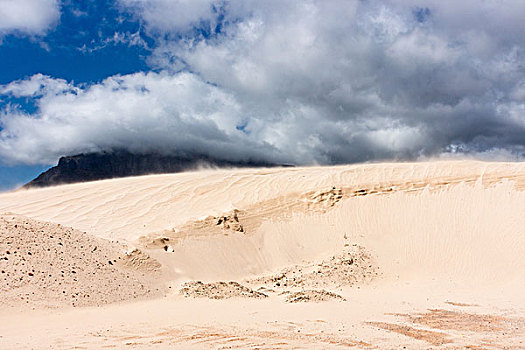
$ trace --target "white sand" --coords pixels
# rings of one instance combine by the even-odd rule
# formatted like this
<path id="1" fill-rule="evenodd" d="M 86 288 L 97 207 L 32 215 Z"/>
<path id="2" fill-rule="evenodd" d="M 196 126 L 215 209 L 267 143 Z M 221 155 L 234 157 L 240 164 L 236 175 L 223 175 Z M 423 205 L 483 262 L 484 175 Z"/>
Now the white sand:
<path id="1" fill-rule="evenodd" d="M 488 163 L 468 161 L 441 162 L 274 169 L 223 170 L 119 179 L 0 194 L 0 210 L 66 226 L 138 249 L 162 264 L 165 273 L 156 278 L 170 287 L 166 297 L 88 308 L 45 310 L 35 303 L 36 310 L 25 311 L 15 302 L 11 302 L 10 314 L 0 314 L 0 348 L 181 348 L 345 348 L 466 348 L 524 348 L 525 330 L 525 196 L 525 163 Z M 177 292 L 183 282 L 203 280 L 194 294 L 205 298 L 187 298 Z M 285 302 L 298 299 L 311 302 Z M 249 297 L 261 293 L 268 297 Z"/>

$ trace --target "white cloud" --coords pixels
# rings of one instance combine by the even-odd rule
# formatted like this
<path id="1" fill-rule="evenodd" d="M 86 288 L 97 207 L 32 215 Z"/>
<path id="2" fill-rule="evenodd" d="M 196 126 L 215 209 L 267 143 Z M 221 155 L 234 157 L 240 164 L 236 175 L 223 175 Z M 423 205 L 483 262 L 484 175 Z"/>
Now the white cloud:
<path id="1" fill-rule="evenodd" d="M 200 22 L 214 19 L 214 12 L 213 7 L 216 3 L 218 7 L 221 1 L 217 0 L 121 0 L 117 0 L 122 8 L 139 13 L 149 29 L 153 31 L 165 33 L 175 31 L 183 31 Z"/>
<path id="2" fill-rule="evenodd" d="M 79 152 L 118 149 L 126 149 L 136 152 L 158 151 L 168 153 L 173 151 L 203 153 L 222 159 L 247 159 L 252 156 L 259 158 L 276 157 L 277 153 L 267 145 L 258 144 L 258 151 L 244 147 L 252 144 L 243 132 L 236 129 L 242 118 L 239 106 L 233 97 L 187 73 L 172 75 L 164 73 L 139 73 L 130 75 L 111 77 L 98 84 L 82 88 L 75 87 L 61 80 L 56 80 L 40 75 L 34 76 L 28 80 L 16 82 L 3 87 L 3 93 L 9 92 L 17 96 L 41 96 L 38 102 L 39 112 L 34 115 L 28 115 L 13 107 L 5 110 L 0 119 L 3 130 L 0 135 L 0 157 L 10 163 L 53 163 L 61 155 Z"/>
<path id="3" fill-rule="evenodd" d="M 115 32 L 112 37 L 109 37 L 96 44 L 92 46 L 88 46 L 85 44 L 81 47 L 76 49 L 84 53 L 88 52 L 90 53 L 107 48 L 108 46 L 125 45 L 129 47 L 135 46 L 147 49 L 149 49 L 148 44 L 142 38 L 140 35 L 140 31 L 137 31 L 133 33 L 127 32 Z"/>
<path id="4" fill-rule="evenodd" d="M 57 23 L 60 17 L 60 9 L 58 0 L 0 0 L 0 36 L 11 33 L 18 33 L 32 35 L 39 35 L 43 34 L 54 25 Z"/>
<path id="5" fill-rule="evenodd" d="M 0 85 L 0 94 L 7 95 L 11 95 L 17 97 L 31 97 L 50 96 L 57 95 L 70 90 L 79 90 L 63 79 L 54 79 L 48 76 L 41 74 L 36 74 L 27 79 L 15 81 L 5 85 Z"/>

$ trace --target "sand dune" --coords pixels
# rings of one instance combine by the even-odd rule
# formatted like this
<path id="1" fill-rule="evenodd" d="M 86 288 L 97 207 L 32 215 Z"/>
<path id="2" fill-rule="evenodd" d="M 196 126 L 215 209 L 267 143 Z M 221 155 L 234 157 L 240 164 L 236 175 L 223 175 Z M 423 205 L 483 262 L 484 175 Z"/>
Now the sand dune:
<path id="1" fill-rule="evenodd" d="M 0 249 L 1 269 L 1 295 L 0 304 L 5 310 L 14 307 L 19 308 L 23 307 L 32 308 L 42 307 L 53 308 L 68 306 L 92 306 L 162 294 L 164 288 L 154 281 L 161 273 L 161 266 L 152 259 L 147 258 L 137 261 L 137 252 L 124 253 L 124 247 L 101 239 L 96 239 L 85 233 L 63 226 L 38 221 L 14 215 L 2 215 L 0 219 Z M 151 268 L 146 269 L 146 262 Z"/>
<path id="2" fill-rule="evenodd" d="M 51 345 L 60 337 L 62 347 L 201 348 L 387 348 L 524 348 L 525 302 L 521 296 L 525 287 L 525 164 L 464 161 L 435 162 L 276 169 L 208 170 L 200 172 L 109 180 L 0 194 L 0 212 L 12 212 L 18 215 L 3 215 L 1 258 L 5 257 L 7 239 L 36 251 L 54 249 L 49 253 L 25 260 L 25 268 L 0 260 L 2 270 L 9 269 L 9 284 L 1 289 L 4 303 L 20 309 L 24 303 L 34 308 L 96 305 L 143 298 L 133 303 L 67 311 L 64 319 L 73 319 L 81 313 L 87 318 L 64 340 L 60 322 L 54 315 L 22 312 L 13 325 L 1 325 L 0 332 L 9 348 Z M 71 280 L 71 274 L 59 273 L 61 279 L 21 285 L 14 281 L 36 266 L 34 277 L 63 271 L 62 265 L 96 276 L 89 283 Z M 62 254 L 48 237 L 50 232 L 68 242 L 68 251 Z M 49 323 L 47 330 L 34 331 L 27 317 Z M 90 302 L 79 302 L 75 292 L 84 295 L 90 290 Z M 84 247 L 100 246 L 97 255 L 87 255 Z M 17 338 L 22 330 L 34 332 L 31 338 Z M 31 229 L 12 228 L 16 220 Z M 101 325 L 89 319 L 105 319 Z"/>
<path id="3" fill-rule="evenodd" d="M 10 211 L 30 217 L 71 226 L 107 238 L 109 234 L 115 238 L 134 239 L 138 236 L 179 226 L 191 220 L 202 219 L 210 215 L 221 215 L 235 209 L 242 209 L 257 203 L 267 201 L 286 202 L 286 196 L 329 190 L 334 186 L 346 189 L 356 196 L 376 191 L 386 192 L 398 190 L 411 191 L 420 189 L 428 185 L 435 187 L 445 187 L 461 182 L 473 183 L 480 179 L 485 187 L 504 178 L 513 180 L 521 190 L 525 187 L 524 165 L 508 163 L 462 162 L 438 162 L 407 164 L 381 164 L 329 167 L 269 169 L 215 170 L 177 174 L 126 178 L 32 190 L 1 194 L 0 211 Z"/>

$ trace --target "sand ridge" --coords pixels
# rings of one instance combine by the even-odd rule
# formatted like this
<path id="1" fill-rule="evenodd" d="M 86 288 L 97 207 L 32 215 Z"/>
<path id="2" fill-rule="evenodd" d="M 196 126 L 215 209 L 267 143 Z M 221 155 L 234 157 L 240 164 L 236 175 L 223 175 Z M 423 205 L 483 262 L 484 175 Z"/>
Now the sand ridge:
<path id="1" fill-rule="evenodd" d="M 104 238 L 134 241 L 137 237 L 178 227 L 188 222 L 204 218 L 210 215 L 217 216 L 235 209 L 246 209 L 255 204 L 262 206 L 266 200 L 269 207 L 277 207 L 286 213 L 290 195 L 295 198 L 309 194 L 313 195 L 318 191 L 328 191 L 334 187 L 341 189 L 346 197 L 402 191 L 420 191 L 427 187 L 445 189 L 460 183 L 472 183 L 480 182 L 485 186 L 490 186 L 503 180 L 513 181 L 517 190 L 525 188 L 524 163 L 491 163 L 472 161 L 434 161 L 423 163 L 399 163 L 367 164 L 347 166 L 270 169 L 213 170 L 176 174 L 143 176 L 20 191 L 0 194 L 0 211 L 10 211 L 37 219 L 68 225 Z"/>

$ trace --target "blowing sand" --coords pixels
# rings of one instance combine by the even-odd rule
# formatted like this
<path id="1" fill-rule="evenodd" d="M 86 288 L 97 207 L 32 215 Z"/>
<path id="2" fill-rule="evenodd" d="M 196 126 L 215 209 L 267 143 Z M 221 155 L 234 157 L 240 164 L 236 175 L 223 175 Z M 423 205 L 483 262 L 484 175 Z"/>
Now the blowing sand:
<path id="1" fill-rule="evenodd" d="M 0 348 L 70 348 L 269 349 L 322 348 L 395 349 L 525 349 L 525 180 L 525 163 L 488 163 L 469 161 L 434 162 L 275 169 L 209 170 L 200 172 L 117 179 L 0 194 L 0 238 L 0 302 L 4 311 L 0 316 Z"/>

